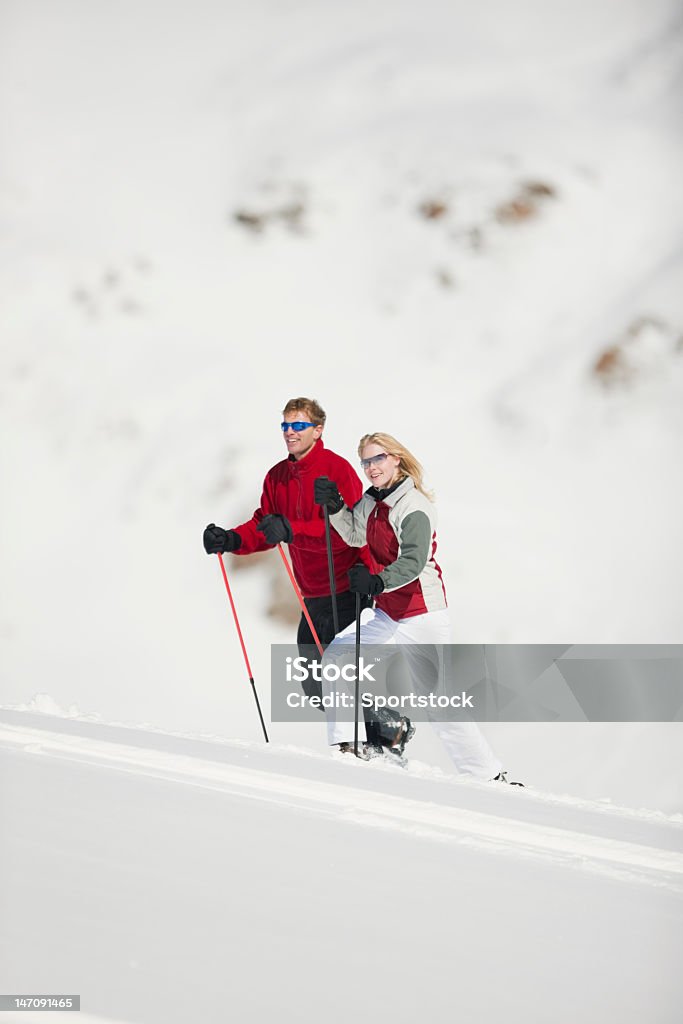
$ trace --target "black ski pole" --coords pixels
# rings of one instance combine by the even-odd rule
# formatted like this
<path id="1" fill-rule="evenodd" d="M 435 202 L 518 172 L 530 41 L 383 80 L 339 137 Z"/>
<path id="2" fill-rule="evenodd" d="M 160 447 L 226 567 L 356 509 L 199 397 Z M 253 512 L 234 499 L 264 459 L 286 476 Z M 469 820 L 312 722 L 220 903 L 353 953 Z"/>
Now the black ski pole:
<path id="1" fill-rule="evenodd" d="M 331 539 L 331 535 L 329 515 L 329 510 L 327 506 L 323 506 L 324 512 L 325 527 L 330 587 L 330 591 L 332 603 L 333 622 L 335 637 L 339 632 L 339 625 L 334 564 Z"/>
<path id="2" fill-rule="evenodd" d="M 359 714 L 360 692 L 359 682 L 360 672 L 360 642 L 361 598 L 360 593 L 356 593 L 356 625 L 355 648 L 355 711 L 354 734 L 354 756 L 359 757 L 358 748 Z"/>

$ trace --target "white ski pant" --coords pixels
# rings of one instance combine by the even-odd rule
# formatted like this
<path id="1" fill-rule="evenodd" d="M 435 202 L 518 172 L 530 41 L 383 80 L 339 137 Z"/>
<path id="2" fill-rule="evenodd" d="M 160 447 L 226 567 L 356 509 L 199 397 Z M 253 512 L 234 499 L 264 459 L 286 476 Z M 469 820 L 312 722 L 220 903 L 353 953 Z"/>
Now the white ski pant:
<path id="1" fill-rule="evenodd" d="M 439 659 L 439 646 L 452 643 L 452 631 L 448 609 L 430 612 L 400 620 L 394 620 L 380 609 L 365 609 L 361 615 L 361 644 L 381 644 L 436 645 L 432 658 Z M 492 779 L 503 769 L 476 723 L 471 721 L 450 722 L 434 720 L 430 724 L 443 743 L 457 772 L 483 779 Z M 354 738 L 354 722 L 337 721 L 335 707 L 326 709 L 329 745 L 345 742 L 352 743 Z M 422 688 L 420 683 L 421 669 L 424 669 L 425 648 L 418 652 L 411 646 L 404 651 L 415 692 L 419 693 Z M 331 661 L 340 645 L 355 645 L 355 621 L 341 632 L 327 648 L 323 662 Z M 355 688 L 355 683 L 345 683 L 341 680 L 330 683 L 323 680 L 323 693 L 346 691 L 352 696 Z M 432 665 L 432 670 L 441 673 L 444 666 L 440 663 Z"/>

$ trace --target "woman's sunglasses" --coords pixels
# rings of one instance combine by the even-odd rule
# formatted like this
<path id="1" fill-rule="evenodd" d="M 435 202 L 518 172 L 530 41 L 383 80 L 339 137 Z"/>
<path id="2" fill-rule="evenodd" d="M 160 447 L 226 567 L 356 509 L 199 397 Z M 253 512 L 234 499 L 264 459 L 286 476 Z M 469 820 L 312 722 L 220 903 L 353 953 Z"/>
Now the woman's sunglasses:
<path id="1" fill-rule="evenodd" d="M 382 464 L 386 460 L 388 453 L 382 453 L 372 457 L 365 459 L 361 459 L 360 463 L 363 469 L 368 469 L 372 464 L 378 465 Z"/>

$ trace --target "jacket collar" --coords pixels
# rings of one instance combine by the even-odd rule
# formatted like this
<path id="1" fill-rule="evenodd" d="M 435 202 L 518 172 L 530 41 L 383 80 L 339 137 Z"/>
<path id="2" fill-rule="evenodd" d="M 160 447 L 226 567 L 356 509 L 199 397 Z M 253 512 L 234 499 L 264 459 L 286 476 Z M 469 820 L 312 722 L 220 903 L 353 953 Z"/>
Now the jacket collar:
<path id="1" fill-rule="evenodd" d="M 319 438 L 313 447 L 302 459 L 296 460 L 293 455 L 289 455 L 286 460 L 291 472 L 298 475 L 313 472 L 319 473 L 324 449 L 323 439 Z"/>
<path id="2" fill-rule="evenodd" d="M 390 487 L 382 489 L 372 487 L 367 490 L 366 494 L 378 502 L 382 502 L 389 506 L 392 506 L 415 486 L 411 477 L 405 477 L 394 484 Z"/>

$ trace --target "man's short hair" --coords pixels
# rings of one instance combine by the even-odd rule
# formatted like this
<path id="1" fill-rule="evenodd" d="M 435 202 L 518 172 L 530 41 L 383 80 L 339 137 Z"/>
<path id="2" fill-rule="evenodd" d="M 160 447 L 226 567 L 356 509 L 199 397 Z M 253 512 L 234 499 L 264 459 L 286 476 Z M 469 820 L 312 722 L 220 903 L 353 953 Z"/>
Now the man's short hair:
<path id="1" fill-rule="evenodd" d="M 316 425 L 324 426 L 326 419 L 326 414 L 320 405 L 316 400 L 304 397 L 290 399 L 286 404 L 282 413 L 283 416 L 295 412 L 303 411 L 310 421 Z"/>

